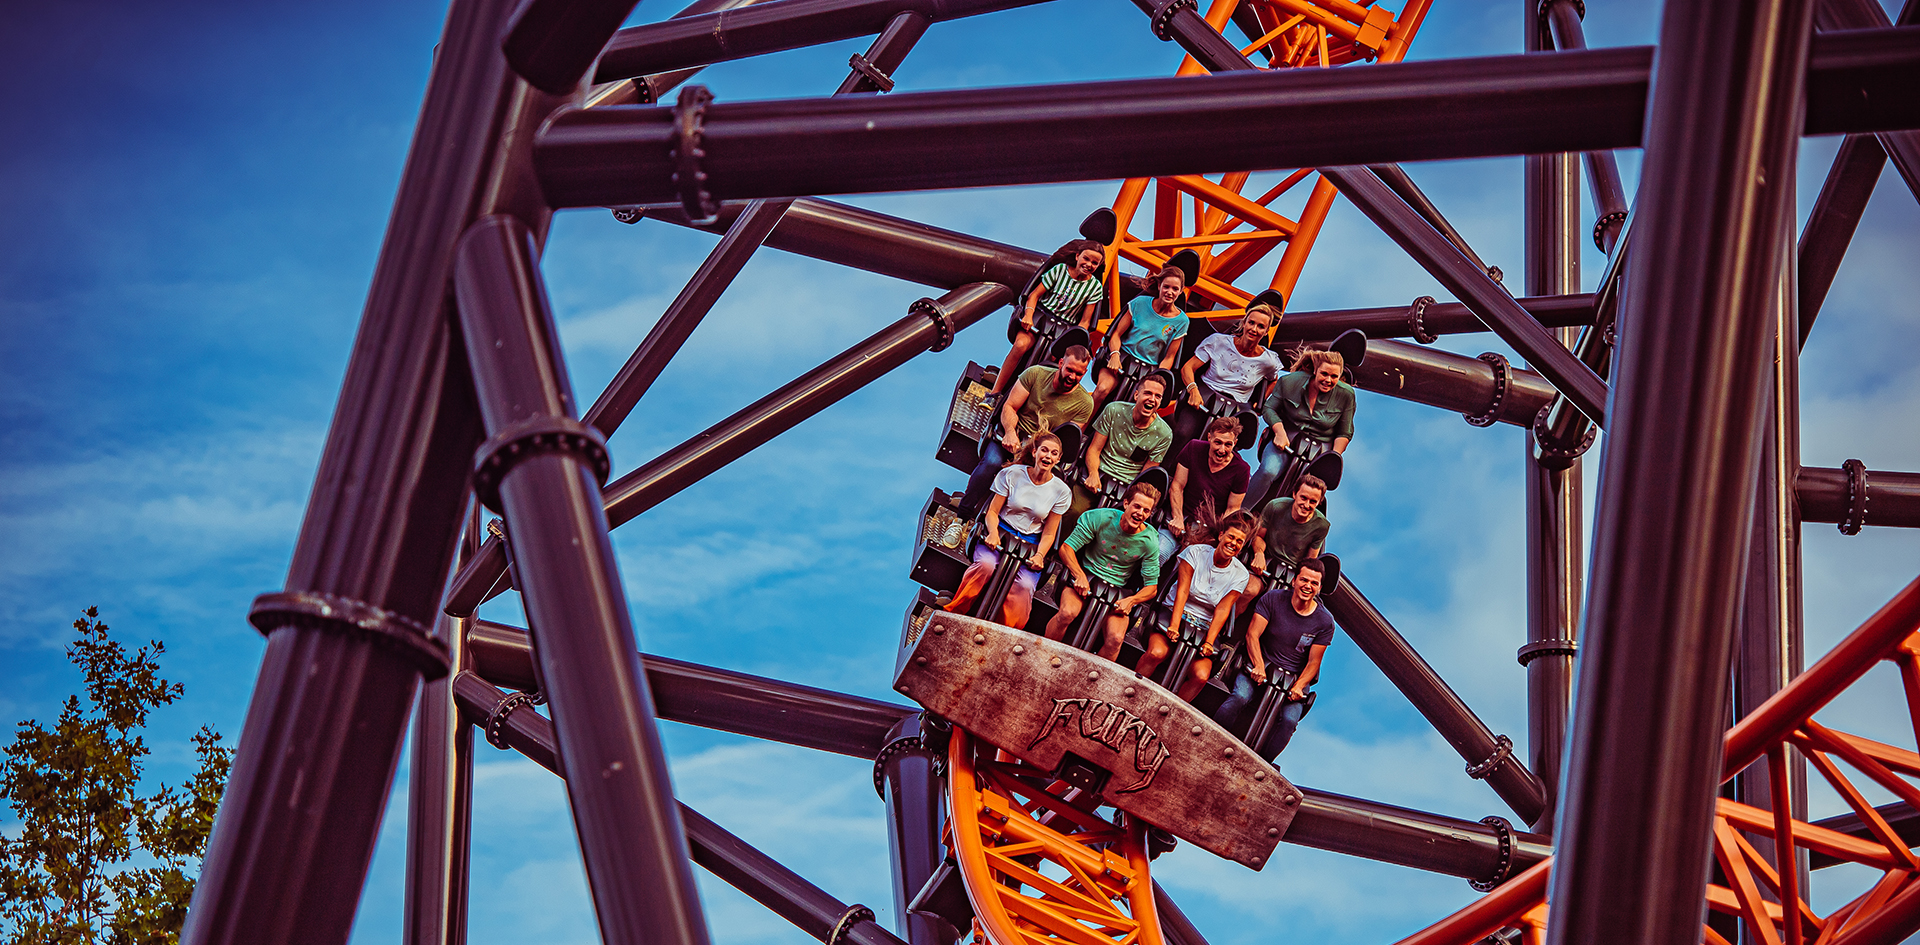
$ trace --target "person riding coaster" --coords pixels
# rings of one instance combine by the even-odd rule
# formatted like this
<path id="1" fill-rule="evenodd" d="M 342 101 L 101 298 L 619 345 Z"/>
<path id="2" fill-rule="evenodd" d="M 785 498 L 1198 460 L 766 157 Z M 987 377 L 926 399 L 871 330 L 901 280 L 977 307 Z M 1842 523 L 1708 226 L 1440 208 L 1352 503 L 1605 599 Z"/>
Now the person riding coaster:
<path id="1" fill-rule="evenodd" d="M 1158 371 L 1142 379 L 1134 388 L 1132 401 L 1115 401 L 1099 411 L 1089 430 L 1085 454 L 1074 482 L 1074 501 L 1066 526 L 1069 530 L 1080 514 L 1095 506 L 1119 506 L 1125 489 L 1145 471 L 1159 467 L 1166 456 L 1172 437 L 1169 425 L 1157 414 L 1165 393 L 1171 388 L 1171 374 Z M 1165 481 L 1155 483 L 1164 493 Z"/>
<path id="2" fill-rule="evenodd" d="M 1245 599 L 1257 598 L 1263 585 L 1269 580 L 1277 587 L 1290 583 L 1300 561 L 1320 556 L 1332 524 L 1320 510 L 1330 486 L 1316 475 L 1309 473 L 1300 478 L 1291 496 L 1274 500 L 1261 511 L 1251 545 L 1249 567 L 1253 573 Z"/>
<path id="3" fill-rule="evenodd" d="M 986 501 L 994 479 L 1023 443 L 1036 433 L 1069 423 L 1079 428 L 1092 417 L 1091 398 L 1081 384 L 1091 357 L 1083 342 L 1085 334 L 1076 328 L 1056 343 L 1057 364 L 1030 367 L 1016 380 L 999 409 L 998 437 L 990 430 L 958 507 L 965 518 L 975 515 Z M 1074 454 L 1062 457 L 1064 462 L 1072 463 L 1077 457 L 1077 440 Z"/>
<path id="4" fill-rule="evenodd" d="M 1180 266 L 1166 265 L 1143 281 L 1144 293 L 1128 304 L 1106 333 L 1105 356 L 1100 368 L 1094 394 L 1097 412 L 1112 398 L 1127 399 L 1137 382 L 1156 370 L 1172 370 L 1189 327 L 1189 317 L 1179 306 L 1189 278 Z"/>
<path id="5" fill-rule="evenodd" d="M 1267 425 L 1258 454 L 1259 469 L 1250 482 L 1250 494 L 1257 509 L 1270 494 L 1288 495 L 1301 474 L 1310 472 L 1327 481 L 1330 489 L 1338 486 L 1343 455 L 1354 434 L 1353 422 L 1357 404 L 1354 388 L 1343 379 L 1349 366 L 1356 366 L 1364 359 L 1365 335 L 1350 330 L 1328 350 L 1303 350 L 1294 362 L 1292 371 L 1276 381 L 1260 412 Z"/>
<path id="6" fill-rule="evenodd" d="M 1316 696 L 1310 689 L 1318 679 L 1325 651 L 1338 633 L 1332 617 L 1318 599 L 1324 584 L 1330 586 L 1338 581 L 1338 561 L 1332 555 L 1301 561 L 1289 586 L 1273 588 L 1260 598 L 1248 627 L 1245 648 L 1247 662 L 1233 681 L 1232 692 L 1214 712 L 1215 720 L 1230 730 L 1237 725 L 1247 706 L 1258 696 L 1262 701 L 1249 725 L 1245 741 L 1256 753 L 1271 761 L 1283 752 Z"/>
<path id="7" fill-rule="evenodd" d="M 1239 417 L 1214 418 L 1207 426 L 1205 437 L 1191 442 L 1179 453 L 1169 492 L 1169 510 L 1160 531 L 1160 562 L 1163 569 L 1183 545 L 1191 543 L 1186 537 L 1190 527 L 1203 521 L 1214 521 L 1241 509 L 1250 478 L 1249 465 L 1237 453 L 1247 431 Z"/>
<path id="8" fill-rule="evenodd" d="M 1055 541 L 1062 518 L 1072 499 L 1066 481 L 1053 473 L 1064 451 L 1063 437 L 1046 431 L 1026 441 L 1012 464 L 1002 469 L 993 481 L 993 497 L 983 514 L 983 528 L 977 530 L 971 562 L 952 598 L 942 609 L 994 619 L 1014 629 L 1024 629 L 1031 612 L 1033 592 Z M 1064 430 L 1078 432 L 1067 425 Z"/>
<path id="9" fill-rule="evenodd" d="M 1078 622 L 1080 628 L 1072 643 L 1085 649 L 1100 641 L 1098 655 L 1109 660 L 1116 658 L 1126 636 L 1128 617 L 1135 606 L 1153 599 L 1160 580 L 1157 538 L 1147 523 L 1161 495 L 1151 483 L 1137 481 L 1128 488 L 1121 509 L 1097 508 L 1083 513 L 1057 555 L 1064 572 L 1058 610 L 1044 631 L 1047 639 L 1062 641 Z M 1123 589 L 1137 580 L 1140 589 L 1122 597 Z"/>
<path id="10" fill-rule="evenodd" d="M 1078 227 L 1082 238 L 1066 243 L 1047 260 L 1026 287 L 1007 328 L 1010 350 L 996 374 L 991 395 L 1001 395 L 1021 372 L 1034 348 L 1045 352 L 1066 332 L 1076 327 L 1090 333 L 1106 301 L 1106 289 L 1102 275 L 1107 244 L 1112 243 L 1117 232 L 1117 218 L 1109 208 L 1099 208 L 1088 215 Z"/>
<path id="11" fill-rule="evenodd" d="M 1146 636 L 1145 648 L 1134 671 L 1148 677 L 1172 654 L 1162 685 L 1191 703 L 1211 677 L 1218 649 L 1222 633 L 1229 630 L 1250 577 L 1248 569 L 1237 557 L 1256 528 L 1252 515 L 1243 511 L 1230 514 L 1216 525 L 1212 544 L 1191 544 L 1180 554 L 1175 582 L 1166 598 L 1168 622 L 1160 624 Z"/>
<path id="12" fill-rule="evenodd" d="M 1232 334 L 1214 334 L 1200 341 L 1180 370 L 1183 387 L 1173 421 L 1175 455 L 1214 418 L 1251 412 L 1266 387 L 1285 373 L 1279 354 L 1262 344 L 1280 318 L 1279 306 L 1259 300 L 1250 305 Z M 1253 425 L 1245 426 L 1248 442 L 1240 447 L 1252 446 Z M 1278 298 L 1278 293 L 1262 293 L 1259 299 Z"/>

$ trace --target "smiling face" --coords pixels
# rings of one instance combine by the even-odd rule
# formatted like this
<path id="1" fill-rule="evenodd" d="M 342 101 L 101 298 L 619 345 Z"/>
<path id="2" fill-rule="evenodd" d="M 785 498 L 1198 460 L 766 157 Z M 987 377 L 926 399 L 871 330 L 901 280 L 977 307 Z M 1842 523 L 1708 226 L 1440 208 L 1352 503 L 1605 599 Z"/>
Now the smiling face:
<path id="1" fill-rule="evenodd" d="M 1143 493 L 1136 493 L 1123 505 L 1123 526 L 1130 532 L 1140 529 L 1151 515 L 1156 502 Z"/>
<path id="2" fill-rule="evenodd" d="M 1248 314 L 1242 321 L 1238 334 L 1239 341 L 1256 345 L 1265 338 L 1272 325 L 1271 319 L 1263 309 Z"/>
<path id="3" fill-rule="evenodd" d="M 1215 547 L 1216 551 L 1215 558 L 1217 564 L 1223 564 L 1228 559 L 1235 557 L 1244 547 L 1248 538 L 1246 531 L 1242 528 L 1235 527 L 1223 531 L 1216 540 Z"/>
<path id="4" fill-rule="evenodd" d="M 1090 277 L 1094 272 L 1098 271 L 1104 259 L 1102 254 L 1093 250 L 1083 250 L 1075 257 L 1071 266 L 1071 274 L 1077 279 L 1084 279 Z"/>
<path id="5" fill-rule="evenodd" d="M 1292 585 L 1295 606 L 1301 607 L 1313 601 L 1318 595 L 1321 589 L 1322 581 L 1322 574 L 1317 571 L 1309 570 L 1303 567 L 1297 572 Z"/>
<path id="6" fill-rule="evenodd" d="M 1314 374 L 1313 382 L 1316 389 L 1321 393 L 1331 392 L 1340 381 L 1343 373 L 1342 367 L 1328 362 L 1320 364 Z"/>
<path id="7" fill-rule="evenodd" d="M 1161 279 L 1157 288 L 1157 300 L 1162 308 L 1174 306 L 1184 289 L 1184 277 L 1176 272 Z"/>
<path id="8" fill-rule="evenodd" d="M 1296 522 L 1305 523 L 1314 515 L 1324 498 L 1324 492 L 1309 485 L 1303 484 L 1297 488 L 1291 508 L 1291 515 Z"/>
<path id="9" fill-rule="evenodd" d="M 1137 384 L 1134 393 L 1136 423 L 1143 415 L 1149 415 L 1157 411 L 1163 402 L 1165 385 L 1163 380 L 1156 375 Z"/>

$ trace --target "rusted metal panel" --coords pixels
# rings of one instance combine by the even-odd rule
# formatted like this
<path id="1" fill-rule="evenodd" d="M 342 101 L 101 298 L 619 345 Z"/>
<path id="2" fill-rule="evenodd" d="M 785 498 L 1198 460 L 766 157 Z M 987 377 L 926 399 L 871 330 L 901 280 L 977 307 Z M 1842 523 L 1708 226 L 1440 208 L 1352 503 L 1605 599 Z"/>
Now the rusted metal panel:
<path id="1" fill-rule="evenodd" d="M 1101 800 L 1213 853 L 1258 870 L 1264 866 L 1298 810 L 1303 794 L 1274 768 L 1212 720 L 1165 689 L 1123 667 L 1071 646 L 976 618 L 936 612 L 895 679 L 895 690 L 1026 762 L 1058 771 L 1070 754 L 1107 772 Z"/>

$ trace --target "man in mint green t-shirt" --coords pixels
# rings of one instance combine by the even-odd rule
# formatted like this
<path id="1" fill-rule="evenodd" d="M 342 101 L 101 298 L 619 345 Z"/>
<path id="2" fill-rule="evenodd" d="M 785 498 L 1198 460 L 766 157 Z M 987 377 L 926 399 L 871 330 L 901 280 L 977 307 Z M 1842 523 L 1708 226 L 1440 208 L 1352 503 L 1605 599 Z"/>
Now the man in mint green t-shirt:
<path id="1" fill-rule="evenodd" d="M 1061 641 L 1080 615 L 1094 578 L 1115 588 L 1125 588 L 1137 573 L 1141 589 L 1116 601 L 1107 620 L 1099 655 L 1110 660 L 1118 655 L 1132 607 L 1154 598 L 1159 578 L 1158 534 L 1146 524 L 1159 500 L 1159 490 L 1147 483 L 1136 482 L 1129 488 L 1120 509 L 1103 508 L 1089 510 L 1081 516 L 1067 540 L 1060 546 L 1059 559 L 1068 572 L 1069 586 L 1061 589 L 1059 609 L 1044 631 L 1047 638 Z"/>
<path id="2" fill-rule="evenodd" d="M 1086 486 L 1097 493 L 1104 479 L 1128 484 L 1147 467 L 1158 464 L 1164 459 L 1172 440 L 1171 428 L 1157 413 L 1165 395 L 1168 382 L 1166 374 L 1155 373 L 1140 380 L 1135 389 L 1133 403 L 1117 402 L 1107 405 L 1094 422 L 1086 458 Z"/>

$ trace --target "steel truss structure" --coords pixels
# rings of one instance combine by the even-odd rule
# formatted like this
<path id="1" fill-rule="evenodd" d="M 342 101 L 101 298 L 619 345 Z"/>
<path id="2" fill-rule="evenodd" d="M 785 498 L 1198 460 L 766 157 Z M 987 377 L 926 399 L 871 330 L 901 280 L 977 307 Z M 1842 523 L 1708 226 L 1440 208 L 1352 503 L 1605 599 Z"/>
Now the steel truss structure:
<path id="1" fill-rule="evenodd" d="M 894 70 L 931 25 L 1039 0 L 700 0 L 673 20 L 621 30 L 634 0 L 453 0 L 286 589 L 258 598 L 249 617 L 269 643 L 183 938 L 189 944 L 346 941 L 410 718 L 414 727 L 406 918 L 409 943 L 463 943 L 474 729 L 564 777 L 603 939 L 616 945 L 704 945 L 708 936 L 690 871 L 698 863 L 829 945 L 947 945 L 951 932 L 913 897 L 938 892 L 947 792 L 967 809 L 947 828 L 972 896 L 1016 911 L 982 921 L 995 945 L 1012 944 L 1069 898 L 1105 918 L 1061 919 L 1052 939 L 1205 944 L 1148 875 L 1140 833 L 1077 819 L 1014 763 L 986 756 L 905 706 L 639 654 L 607 532 L 1008 304 L 1045 255 L 824 200 L 822 194 L 1122 179 L 1116 211 L 1128 223 L 1155 187 L 1153 237 L 1115 240 L 1108 272 L 1197 247 L 1208 268 L 1195 293 L 1228 317 L 1252 297 L 1233 283 L 1267 252 L 1285 247 L 1269 287 L 1288 297 L 1326 208 L 1343 193 L 1460 300 L 1285 316 L 1278 339 L 1314 343 L 1358 326 L 1372 337 L 1356 386 L 1527 430 L 1529 745 L 1492 733 L 1345 576 L 1325 599 L 1342 626 L 1524 822 L 1467 821 L 1304 788 L 1284 841 L 1465 877 L 1491 893 L 1410 941 L 1466 943 L 1505 928 L 1547 942 L 1896 942 L 1920 928 L 1919 755 L 1824 727 L 1812 716 L 1878 659 L 1897 662 L 1920 725 L 1920 580 L 1804 674 L 1800 670 L 1800 525 L 1920 526 L 1920 474 L 1799 466 L 1797 358 L 1881 169 L 1890 160 L 1920 196 L 1920 27 L 1891 24 L 1872 0 L 1669 0 L 1655 49 L 1585 49 L 1579 0 L 1528 0 L 1527 55 L 1399 64 L 1428 4 L 1409 0 L 1400 12 L 1331 0 L 1135 0 L 1153 32 L 1189 53 L 1175 79 L 888 95 Z M 761 244 L 936 287 L 901 320 L 686 442 L 612 481 L 605 443 Z M 663 718 L 870 759 L 889 814 L 898 930 L 816 887 L 673 798 L 655 721 Z M 606 391 L 583 412 L 571 391 L 537 262 L 554 210 L 604 206 L 725 235 Z M 1516 299 L 1394 162 L 1514 154 L 1527 156 L 1525 292 Z M 719 104 L 685 80 L 714 62 L 871 35 L 834 98 Z M 1796 246 L 1791 180 L 1802 134 L 1848 136 Z M 1821 917 L 1804 904 L 1808 870 L 1844 860 L 1880 868 L 1884 878 L 1857 901 Z M 1043 875 L 1024 849 L 984 849 L 999 832 L 980 811 L 1013 811 L 1070 839 L 1032 850 L 1072 876 Z M 1580 463 L 1598 427 L 1608 431 L 1590 567 L 1581 541 Z M 1492 330 L 1531 366 L 1425 348 L 1440 334 Z M 1806 763 L 1850 802 L 1853 815 L 1805 822 Z M 531 630 L 476 619 L 479 604 L 517 587 Z M 1632 225 L 1611 148 L 1646 149 Z M 1611 258 L 1599 292 L 1579 295 L 1576 260 L 1586 238 Z M 1317 172 L 1305 215 L 1289 220 L 1269 205 Z M 1302 167 L 1272 194 L 1242 195 L 1250 171 Z M 1902 799 L 1871 808 L 1840 763 Z M 1580 228 L 1582 163 L 1598 222 Z M 1701 926 L 1709 907 L 1745 923 Z"/>

